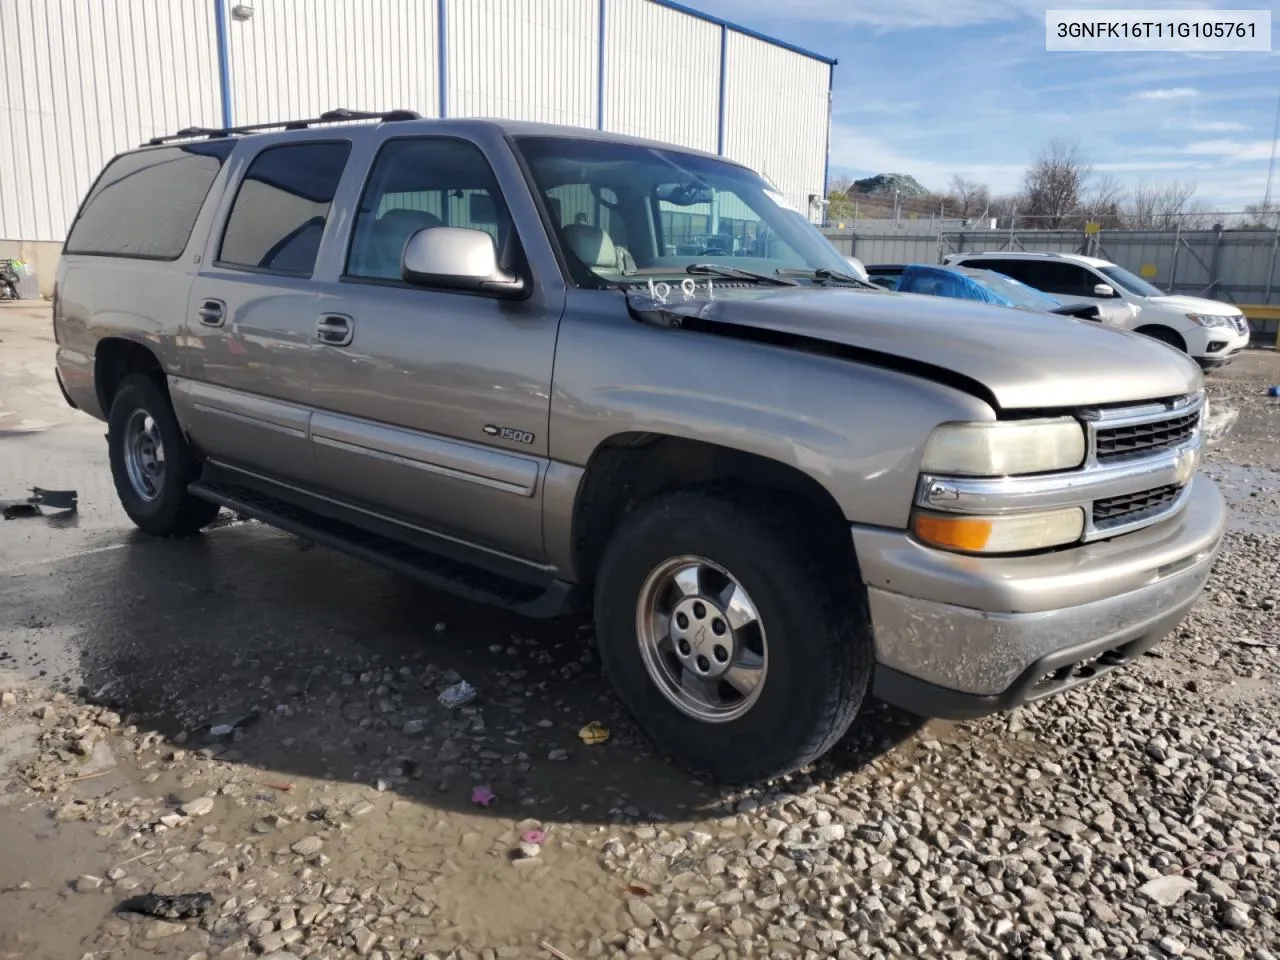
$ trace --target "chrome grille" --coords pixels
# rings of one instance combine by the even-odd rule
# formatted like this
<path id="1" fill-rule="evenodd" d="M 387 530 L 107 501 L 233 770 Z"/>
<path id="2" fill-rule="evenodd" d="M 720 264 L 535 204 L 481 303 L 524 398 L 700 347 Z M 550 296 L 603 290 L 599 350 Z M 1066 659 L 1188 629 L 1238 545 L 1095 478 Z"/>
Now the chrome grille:
<path id="1" fill-rule="evenodd" d="M 1096 460 L 1103 462 L 1145 454 L 1174 447 L 1186 442 L 1194 435 L 1200 416 L 1200 409 L 1193 412 L 1154 421 L 1121 425 L 1113 427 L 1098 426 L 1095 436 Z"/>
<path id="2" fill-rule="evenodd" d="M 1176 485 L 1166 485 L 1135 493 L 1095 500 L 1092 509 L 1093 524 L 1100 529 L 1113 525 L 1133 522 L 1155 513 L 1161 512 L 1176 500 L 1182 488 Z"/>

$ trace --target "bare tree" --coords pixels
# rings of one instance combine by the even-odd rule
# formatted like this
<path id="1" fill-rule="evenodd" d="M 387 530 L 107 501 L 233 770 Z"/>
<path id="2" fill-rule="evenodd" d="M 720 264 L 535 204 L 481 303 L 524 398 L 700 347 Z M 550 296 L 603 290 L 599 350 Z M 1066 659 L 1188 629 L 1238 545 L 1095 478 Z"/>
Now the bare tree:
<path id="1" fill-rule="evenodd" d="M 1107 173 L 1093 176 L 1083 191 L 1081 199 L 1081 213 L 1090 221 L 1094 221 L 1105 227 L 1119 227 L 1122 223 L 1122 207 L 1125 190 L 1124 186 L 1114 175 Z"/>
<path id="2" fill-rule="evenodd" d="M 1054 228 L 1063 226 L 1077 217 L 1085 187 L 1091 176 L 1092 168 L 1085 160 L 1078 142 L 1057 138 L 1048 141 L 1024 176 L 1024 189 L 1029 208 L 1019 212 L 1035 218 L 1034 225 L 1041 228 Z"/>
<path id="3" fill-rule="evenodd" d="M 1181 222 L 1184 227 L 1191 226 L 1185 214 L 1197 212 L 1190 202 L 1197 188 L 1196 184 L 1173 181 L 1157 183 L 1138 181 L 1131 190 L 1125 218 L 1127 226 L 1132 229 L 1152 229 L 1165 230 L 1172 229 Z"/>
<path id="4" fill-rule="evenodd" d="M 966 219 L 983 214 L 988 208 L 991 200 L 989 188 L 984 184 L 956 175 L 951 178 L 948 191 L 944 198 L 946 212 L 950 215 Z"/>
<path id="5" fill-rule="evenodd" d="M 1280 206 L 1273 202 L 1247 204 L 1244 208 L 1244 212 L 1240 219 L 1239 228 L 1250 229 L 1267 229 L 1280 230 Z"/>

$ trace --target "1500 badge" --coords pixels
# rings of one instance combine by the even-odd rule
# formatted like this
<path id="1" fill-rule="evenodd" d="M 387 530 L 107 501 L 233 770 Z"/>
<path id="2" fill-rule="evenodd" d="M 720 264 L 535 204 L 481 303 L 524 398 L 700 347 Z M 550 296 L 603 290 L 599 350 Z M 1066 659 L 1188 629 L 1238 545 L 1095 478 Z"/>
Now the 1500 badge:
<path id="1" fill-rule="evenodd" d="M 488 424 L 483 427 L 484 432 L 488 435 L 505 440 L 527 444 L 533 444 L 535 437 L 534 433 L 503 426 Z"/>

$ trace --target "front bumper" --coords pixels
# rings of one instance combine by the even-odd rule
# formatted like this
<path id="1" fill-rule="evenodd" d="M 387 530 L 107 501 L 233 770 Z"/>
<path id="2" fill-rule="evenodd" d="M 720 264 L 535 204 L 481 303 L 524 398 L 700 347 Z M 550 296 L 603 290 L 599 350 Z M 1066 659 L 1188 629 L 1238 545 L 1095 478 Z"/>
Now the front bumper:
<path id="1" fill-rule="evenodd" d="M 1161 640 L 1184 618 L 1206 581 L 1225 528 L 1225 504 L 1215 484 L 1201 474 L 1192 480 L 1185 510 L 1166 522 L 1110 540 L 1036 556 L 983 558 L 949 553 L 924 546 L 904 532 L 857 526 L 853 529 L 855 547 L 868 593 L 877 660 L 874 691 L 879 697 L 925 715 L 963 717 L 999 711 L 1067 688 L 1121 664 Z"/>

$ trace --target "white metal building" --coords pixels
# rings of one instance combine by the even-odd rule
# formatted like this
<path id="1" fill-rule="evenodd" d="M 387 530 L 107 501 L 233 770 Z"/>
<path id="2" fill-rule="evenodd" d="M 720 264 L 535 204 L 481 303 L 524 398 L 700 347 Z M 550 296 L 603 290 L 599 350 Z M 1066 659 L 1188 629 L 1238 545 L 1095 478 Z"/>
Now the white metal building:
<path id="1" fill-rule="evenodd" d="M 492 116 L 570 124 L 649 137 L 723 154 L 765 174 L 796 208 L 821 215 L 810 199 L 825 196 L 832 60 L 665 0 L 243 0 L 4 0 L 0 68 L 0 257 L 16 249 L 35 261 L 45 287 L 51 278 L 53 259 L 81 197 L 108 158 L 124 149 L 188 126 L 217 127 L 315 116 L 335 107 L 375 110 L 409 108 L 428 116 Z"/>

